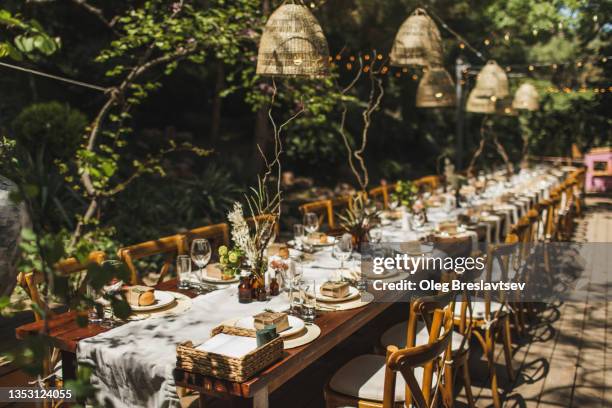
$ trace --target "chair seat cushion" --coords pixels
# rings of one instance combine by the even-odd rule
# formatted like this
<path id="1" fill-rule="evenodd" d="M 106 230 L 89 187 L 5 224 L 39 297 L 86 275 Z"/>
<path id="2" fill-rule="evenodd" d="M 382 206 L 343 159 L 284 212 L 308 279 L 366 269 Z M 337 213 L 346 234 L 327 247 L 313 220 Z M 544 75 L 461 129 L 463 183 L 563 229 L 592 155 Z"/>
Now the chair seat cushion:
<path id="1" fill-rule="evenodd" d="M 405 321 L 397 324 L 386 330 L 381 337 L 381 345 L 385 347 L 392 345 L 402 348 L 406 347 L 407 326 L 409 322 Z M 416 345 L 421 345 L 429 343 L 429 331 L 423 322 L 419 321 L 417 324 Z M 457 332 L 453 332 L 452 337 L 452 352 L 459 351 L 464 340 L 464 336 Z"/>
<path id="2" fill-rule="evenodd" d="M 476 299 L 472 301 L 472 318 L 477 319 L 485 319 L 485 301 L 482 299 Z M 497 311 L 502 308 L 502 304 L 495 301 L 491 301 L 491 305 L 490 309 L 491 317 L 493 317 Z M 461 310 L 463 302 L 457 302 L 455 305 L 454 315 L 457 317 L 461 316 Z M 467 317 L 469 320 L 469 311 L 466 311 Z"/>
<path id="3" fill-rule="evenodd" d="M 336 372 L 330 381 L 329 385 L 332 390 L 339 393 L 361 399 L 383 402 L 384 389 L 384 377 L 386 364 L 386 360 L 385 356 L 367 354 L 356 357 L 348 362 Z M 405 400 L 405 390 L 406 384 L 401 373 L 397 373 L 395 389 L 395 402 L 401 402 Z M 423 367 L 416 367 L 414 370 L 415 377 L 420 385 L 422 384 L 423 374 Z M 434 372 L 433 377 L 432 386 L 436 385 L 436 375 Z"/>

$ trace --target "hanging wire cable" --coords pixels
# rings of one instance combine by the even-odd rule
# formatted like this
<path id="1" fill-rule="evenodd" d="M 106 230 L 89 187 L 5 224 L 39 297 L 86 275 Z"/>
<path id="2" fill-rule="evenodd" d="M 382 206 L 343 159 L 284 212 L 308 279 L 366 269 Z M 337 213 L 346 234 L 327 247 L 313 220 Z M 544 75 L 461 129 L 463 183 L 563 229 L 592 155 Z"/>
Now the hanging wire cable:
<path id="1" fill-rule="evenodd" d="M 477 56 L 484 62 L 487 61 L 483 54 L 479 50 L 474 47 L 462 36 L 448 26 L 444 20 L 440 17 L 430 8 L 426 5 L 421 5 L 437 20 L 439 24 L 460 41 Z"/>
<path id="2" fill-rule="evenodd" d="M 29 73 L 40 76 L 75 85 L 104 92 L 108 91 L 108 88 L 103 87 L 79 81 L 46 73 L 32 69 L 27 68 L 18 66 L 3 62 L 0 62 L 0 66 L 2 66 L 20 71 Z"/>

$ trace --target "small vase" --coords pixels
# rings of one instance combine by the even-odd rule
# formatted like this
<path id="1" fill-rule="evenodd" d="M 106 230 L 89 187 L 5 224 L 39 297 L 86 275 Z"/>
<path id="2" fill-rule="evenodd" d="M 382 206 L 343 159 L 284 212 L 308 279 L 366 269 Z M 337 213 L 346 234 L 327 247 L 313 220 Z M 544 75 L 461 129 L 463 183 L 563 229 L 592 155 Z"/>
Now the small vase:
<path id="1" fill-rule="evenodd" d="M 369 242 L 368 232 L 365 230 L 364 230 L 351 234 L 353 247 L 356 252 L 361 253 L 361 248 L 362 244 Z"/>

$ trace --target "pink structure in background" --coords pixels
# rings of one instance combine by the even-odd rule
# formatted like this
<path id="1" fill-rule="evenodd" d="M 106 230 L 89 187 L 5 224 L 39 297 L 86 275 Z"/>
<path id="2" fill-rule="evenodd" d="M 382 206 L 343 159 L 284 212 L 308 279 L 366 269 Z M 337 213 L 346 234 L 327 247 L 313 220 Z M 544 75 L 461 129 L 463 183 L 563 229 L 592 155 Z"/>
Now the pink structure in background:
<path id="1" fill-rule="evenodd" d="M 612 147 L 606 147 L 602 148 L 596 148 L 592 149 L 585 155 L 584 162 L 587 167 L 586 180 L 586 188 L 587 192 L 605 192 L 612 191 Z"/>

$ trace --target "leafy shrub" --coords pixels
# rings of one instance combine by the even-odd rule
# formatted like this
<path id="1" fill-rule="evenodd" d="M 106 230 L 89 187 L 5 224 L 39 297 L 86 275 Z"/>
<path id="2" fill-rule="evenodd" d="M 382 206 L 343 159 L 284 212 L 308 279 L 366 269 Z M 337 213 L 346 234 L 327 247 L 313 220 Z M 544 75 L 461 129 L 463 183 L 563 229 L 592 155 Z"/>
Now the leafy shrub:
<path id="1" fill-rule="evenodd" d="M 78 146 L 87 123 L 87 119 L 84 114 L 68 105 L 54 101 L 34 104 L 27 107 L 13 120 L 13 132 L 18 143 L 33 154 L 41 149 L 49 158 L 63 160 L 72 158 Z"/>
<path id="2" fill-rule="evenodd" d="M 112 206 L 108 208 L 109 224 L 116 228 L 118 242 L 127 245 L 176 233 L 180 231 L 212 223 L 223 222 L 230 207 L 235 200 L 240 200 L 243 191 L 232 179 L 229 171 L 212 164 L 201 174 L 188 177 L 170 177 L 162 178 L 151 175 L 145 176 L 136 181 L 118 196 Z"/>

